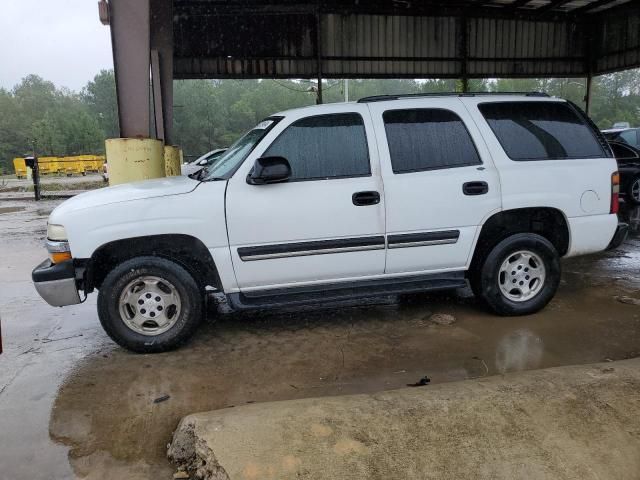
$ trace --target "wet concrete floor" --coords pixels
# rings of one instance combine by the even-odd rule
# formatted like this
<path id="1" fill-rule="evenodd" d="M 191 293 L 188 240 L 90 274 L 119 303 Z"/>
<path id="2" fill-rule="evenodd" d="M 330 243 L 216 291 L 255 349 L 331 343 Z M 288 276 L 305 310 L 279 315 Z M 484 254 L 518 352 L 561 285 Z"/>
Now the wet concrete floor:
<path id="1" fill-rule="evenodd" d="M 227 315 L 204 325 L 190 344 L 175 352 L 156 355 L 134 355 L 114 345 L 98 325 L 94 294 L 82 305 L 57 309 L 48 306 L 38 297 L 30 281 L 30 270 L 46 256 L 42 247 L 47 215 L 58 202 L 3 201 L 0 208 L 13 209 L 0 215 L 0 314 L 5 352 L 0 356 L 0 464 L 5 479 L 115 478 L 171 478 L 172 470 L 164 458 L 167 443 L 179 419 L 186 414 L 255 402 L 376 391 L 403 387 L 427 375 L 432 383 L 480 377 L 511 371 L 630 358 L 640 355 L 640 306 L 632 302 L 640 297 L 640 210 L 625 212 L 635 234 L 617 251 L 564 261 L 562 283 L 557 296 L 544 311 L 528 317 L 504 318 L 486 313 L 466 288 L 448 295 L 416 295 L 376 299 L 364 305 L 345 304 L 264 314 Z M 432 322 L 434 313 L 454 315 L 456 322 L 446 326 Z"/>

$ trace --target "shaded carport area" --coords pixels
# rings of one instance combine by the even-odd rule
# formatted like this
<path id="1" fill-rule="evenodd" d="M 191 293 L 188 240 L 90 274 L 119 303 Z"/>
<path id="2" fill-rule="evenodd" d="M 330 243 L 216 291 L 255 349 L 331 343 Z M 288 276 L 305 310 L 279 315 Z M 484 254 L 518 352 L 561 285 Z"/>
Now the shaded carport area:
<path id="1" fill-rule="evenodd" d="M 159 138 L 169 146 L 172 142 L 172 79 L 318 78 L 453 78 L 461 80 L 464 91 L 470 78 L 581 77 L 587 79 L 586 103 L 589 108 L 591 77 L 640 66 L 640 3 L 634 0 L 320 0 L 305 2 L 280 0 L 101 0 L 100 5 L 101 20 L 111 26 L 121 136 Z"/>

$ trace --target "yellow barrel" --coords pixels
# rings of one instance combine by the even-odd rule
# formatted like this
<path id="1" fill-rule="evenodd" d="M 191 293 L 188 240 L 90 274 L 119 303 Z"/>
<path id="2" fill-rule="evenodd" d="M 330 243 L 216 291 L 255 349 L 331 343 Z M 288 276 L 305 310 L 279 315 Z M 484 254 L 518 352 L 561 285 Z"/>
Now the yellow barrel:
<path id="1" fill-rule="evenodd" d="M 165 168 L 166 176 L 177 176 L 181 175 L 181 164 L 180 160 L 181 156 L 180 153 L 181 151 L 179 147 L 175 146 L 164 146 L 164 156 Z"/>
<path id="2" fill-rule="evenodd" d="M 13 159 L 14 168 L 16 177 L 20 179 L 20 178 L 24 178 L 27 177 L 27 170 L 24 158 L 21 157 L 17 157 Z"/>
<path id="3" fill-rule="evenodd" d="M 113 185 L 149 179 L 165 177 L 164 146 L 162 140 L 150 139 L 122 138 L 107 139 L 105 143 L 109 174 L 109 184 Z"/>

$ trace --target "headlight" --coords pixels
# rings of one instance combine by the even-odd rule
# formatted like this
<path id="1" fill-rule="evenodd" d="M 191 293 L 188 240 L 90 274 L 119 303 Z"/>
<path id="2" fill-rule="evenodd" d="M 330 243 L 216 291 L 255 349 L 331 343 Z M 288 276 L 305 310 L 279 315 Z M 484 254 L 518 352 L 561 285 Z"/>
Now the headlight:
<path id="1" fill-rule="evenodd" d="M 65 228 L 61 225 L 51 224 L 47 224 L 47 239 L 54 241 L 67 241 L 67 236 Z"/>
<path id="2" fill-rule="evenodd" d="M 72 258 L 66 232 L 64 227 L 60 225 L 48 224 L 47 229 L 47 234 L 46 247 L 49 253 L 51 260 L 54 264 L 69 260 Z"/>

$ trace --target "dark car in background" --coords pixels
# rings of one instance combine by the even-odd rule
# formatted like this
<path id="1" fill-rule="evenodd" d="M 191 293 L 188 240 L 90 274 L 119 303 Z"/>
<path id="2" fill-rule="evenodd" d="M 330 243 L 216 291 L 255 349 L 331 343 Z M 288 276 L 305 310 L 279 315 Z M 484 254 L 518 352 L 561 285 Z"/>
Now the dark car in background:
<path id="1" fill-rule="evenodd" d="M 640 128 L 627 128 L 617 129 L 612 129 L 603 130 L 602 132 L 608 141 L 613 141 L 627 144 L 637 149 L 640 149 Z"/>
<path id="2" fill-rule="evenodd" d="M 627 202 L 640 206 L 640 149 L 625 142 L 609 140 L 609 144 L 618 164 L 618 170 L 620 174 L 620 193 L 624 195 Z"/>

